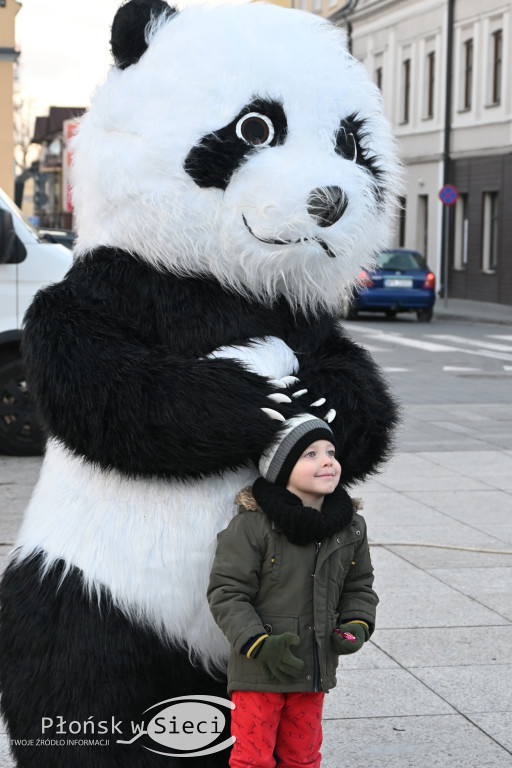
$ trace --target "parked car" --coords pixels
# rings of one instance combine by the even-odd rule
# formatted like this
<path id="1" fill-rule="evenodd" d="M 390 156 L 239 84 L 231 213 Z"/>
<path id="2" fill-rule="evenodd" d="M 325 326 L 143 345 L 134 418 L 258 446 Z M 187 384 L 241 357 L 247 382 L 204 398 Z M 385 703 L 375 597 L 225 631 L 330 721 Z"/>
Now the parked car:
<path id="1" fill-rule="evenodd" d="M 72 251 L 76 237 L 76 233 L 70 230 L 48 229 L 40 229 L 39 234 L 41 239 L 46 242 L 56 243 L 64 245 L 64 246 Z"/>
<path id="2" fill-rule="evenodd" d="M 383 250 L 378 257 L 376 266 L 372 271 L 362 270 L 359 277 L 359 284 L 353 295 L 344 296 L 342 307 L 342 314 L 345 319 L 355 319 L 359 312 L 383 312 L 389 318 L 394 318 L 398 312 L 415 312 L 419 322 L 428 322 L 432 319 L 435 300 L 435 275 L 429 268 L 423 256 L 417 251 L 401 248 Z"/>
<path id="3" fill-rule="evenodd" d="M 62 279 L 72 263 L 72 253 L 60 244 L 43 241 L 38 231 L 26 220 L 21 212 L 2 190 L 0 190 L 0 452 L 17 455 L 34 455 L 42 452 L 45 438 L 30 399 L 20 347 L 22 334 L 21 327 L 23 316 L 36 291 L 48 284 Z"/>

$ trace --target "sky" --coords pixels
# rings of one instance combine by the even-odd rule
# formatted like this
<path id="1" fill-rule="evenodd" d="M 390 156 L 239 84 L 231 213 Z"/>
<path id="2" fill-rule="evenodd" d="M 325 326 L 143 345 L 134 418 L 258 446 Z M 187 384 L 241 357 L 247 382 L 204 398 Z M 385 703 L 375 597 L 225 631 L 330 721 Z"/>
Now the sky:
<path id="1" fill-rule="evenodd" d="M 109 47 L 110 29 L 116 10 L 123 0 L 37 0 L 21 0 L 21 8 L 16 17 L 16 43 L 21 52 L 19 74 L 19 91 L 24 101 L 26 109 L 33 117 L 47 114 L 48 106 L 88 106 L 95 87 L 104 80 L 112 61 Z M 176 4 L 181 7 L 200 0 L 181 0 Z"/>

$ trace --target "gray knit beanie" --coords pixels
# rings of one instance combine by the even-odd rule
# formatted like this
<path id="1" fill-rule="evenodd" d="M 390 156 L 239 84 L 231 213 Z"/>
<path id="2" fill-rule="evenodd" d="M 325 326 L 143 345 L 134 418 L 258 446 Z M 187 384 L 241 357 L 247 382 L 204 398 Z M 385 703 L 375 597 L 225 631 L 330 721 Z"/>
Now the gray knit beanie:
<path id="1" fill-rule="evenodd" d="M 275 484 L 286 487 L 290 475 L 297 461 L 305 449 L 312 443 L 320 439 L 328 440 L 336 447 L 335 439 L 332 431 L 326 422 L 310 414 L 302 414 L 287 420 L 274 441 L 263 453 L 259 462 L 259 470 L 262 477 Z"/>

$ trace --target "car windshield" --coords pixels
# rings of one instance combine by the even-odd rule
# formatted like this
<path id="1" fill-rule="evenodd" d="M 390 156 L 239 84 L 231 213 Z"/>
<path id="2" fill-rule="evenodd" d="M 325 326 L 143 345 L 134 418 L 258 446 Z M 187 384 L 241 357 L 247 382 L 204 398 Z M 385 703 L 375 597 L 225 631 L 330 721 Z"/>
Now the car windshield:
<path id="1" fill-rule="evenodd" d="M 378 257 L 377 264 L 377 269 L 412 270 L 425 269 L 425 260 L 418 252 L 405 250 L 388 250 L 380 253 Z"/>

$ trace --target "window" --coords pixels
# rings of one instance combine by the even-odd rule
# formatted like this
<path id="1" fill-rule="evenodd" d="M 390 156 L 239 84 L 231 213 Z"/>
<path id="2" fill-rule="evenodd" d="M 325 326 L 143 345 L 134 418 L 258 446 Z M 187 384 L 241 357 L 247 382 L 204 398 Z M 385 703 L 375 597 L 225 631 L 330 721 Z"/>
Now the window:
<path id="1" fill-rule="evenodd" d="M 435 51 L 432 51 L 427 54 L 426 71 L 426 87 L 425 91 L 426 95 L 425 113 L 425 117 L 430 118 L 434 116 L 435 81 Z"/>
<path id="2" fill-rule="evenodd" d="M 493 52 L 492 69 L 492 104 L 500 104 L 501 98 L 502 66 L 503 40 L 503 35 L 502 30 L 496 30 L 491 37 L 493 38 L 492 45 Z"/>
<path id="3" fill-rule="evenodd" d="M 374 81 L 378 88 L 382 91 L 383 83 L 383 72 L 384 54 L 381 50 L 380 52 L 374 54 L 373 65 Z"/>
<path id="4" fill-rule="evenodd" d="M 401 122 L 408 123 L 410 118 L 410 89 L 411 67 L 411 59 L 405 59 L 402 63 L 402 116 Z"/>
<path id="5" fill-rule="evenodd" d="M 482 249 L 482 271 L 495 271 L 497 267 L 497 261 L 498 253 L 497 248 L 498 242 L 498 208 L 499 196 L 497 192 L 484 193 L 483 200 L 483 226 Z"/>
<path id="6" fill-rule="evenodd" d="M 468 195 L 465 193 L 460 193 L 455 206 L 455 237 L 454 260 L 454 268 L 460 270 L 466 268 L 467 262 L 468 232 L 469 223 L 468 216 Z"/>
<path id="7" fill-rule="evenodd" d="M 399 197 L 399 220 L 398 243 L 399 247 L 404 247 L 405 245 L 406 216 L 406 197 Z"/>
<path id="8" fill-rule="evenodd" d="M 464 47 L 464 79 L 463 102 L 463 109 L 467 110 L 471 109 L 472 103 L 473 73 L 473 39 L 465 40 Z"/>
<path id="9" fill-rule="evenodd" d="M 429 217 L 428 210 L 428 195 L 418 195 L 417 226 L 416 238 L 417 248 L 427 259 L 428 253 L 428 221 Z"/>
<path id="10" fill-rule="evenodd" d="M 313 11 L 316 12 L 321 12 L 322 10 L 322 0 L 313 0 Z"/>

